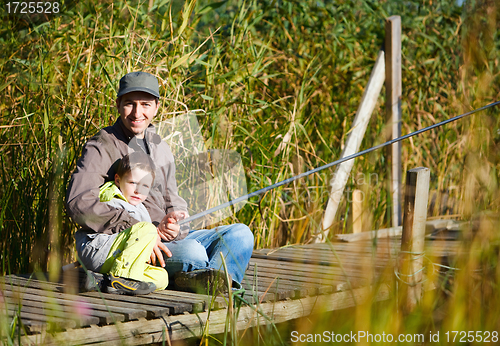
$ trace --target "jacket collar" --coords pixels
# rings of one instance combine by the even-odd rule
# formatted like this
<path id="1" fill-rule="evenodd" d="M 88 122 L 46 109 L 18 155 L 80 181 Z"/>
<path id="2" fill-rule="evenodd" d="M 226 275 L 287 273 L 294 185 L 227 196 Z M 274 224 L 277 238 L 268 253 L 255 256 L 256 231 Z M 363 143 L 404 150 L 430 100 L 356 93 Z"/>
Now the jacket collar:
<path id="1" fill-rule="evenodd" d="M 161 142 L 161 137 L 157 134 L 156 133 L 156 129 L 154 125 L 151 124 L 147 127 L 145 131 L 145 135 L 146 143 L 152 143 L 156 145 L 160 144 Z M 127 143 L 129 143 L 135 136 L 134 134 L 125 127 L 120 117 L 119 117 L 113 126 L 114 128 L 123 134 L 125 138 Z"/>

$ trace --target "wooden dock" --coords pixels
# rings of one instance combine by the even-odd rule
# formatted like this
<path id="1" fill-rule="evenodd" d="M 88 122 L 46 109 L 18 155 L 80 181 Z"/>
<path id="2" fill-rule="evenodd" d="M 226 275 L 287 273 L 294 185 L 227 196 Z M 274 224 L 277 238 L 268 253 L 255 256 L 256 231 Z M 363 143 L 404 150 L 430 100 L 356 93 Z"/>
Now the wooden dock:
<path id="1" fill-rule="evenodd" d="M 22 344 L 65 345 L 79 345 L 99 343 L 99 345 L 116 344 L 122 340 L 126 345 L 139 345 L 198 336 L 207 331 L 211 334 L 223 333 L 226 326 L 228 296 L 213 297 L 196 294 L 166 290 L 145 296 L 133 297 L 96 293 L 72 294 L 70 285 L 11 275 L 2 279 L 1 291 L 3 318 L 18 318 L 18 331 L 21 335 Z M 400 237 L 392 237 L 349 242 L 337 242 L 330 244 L 317 244 L 294 246 L 271 250 L 265 249 L 254 251 L 243 285 L 246 290 L 242 298 L 249 304 L 242 304 L 235 322 L 239 330 L 271 321 L 278 323 L 308 315 L 314 312 L 330 311 L 350 307 L 368 298 L 376 300 L 388 299 L 394 279 L 394 269 L 400 246 Z M 447 262 L 458 250 L 459 242 L 445 238 L 435 237 L 426 241 L 426 254 L 435 262 Z"/>

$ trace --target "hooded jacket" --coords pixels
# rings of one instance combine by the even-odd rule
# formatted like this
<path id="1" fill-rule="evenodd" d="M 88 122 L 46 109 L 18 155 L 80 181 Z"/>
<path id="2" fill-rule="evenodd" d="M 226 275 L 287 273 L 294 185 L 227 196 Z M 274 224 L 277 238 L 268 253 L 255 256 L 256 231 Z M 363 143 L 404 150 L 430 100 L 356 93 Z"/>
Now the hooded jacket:
<path id="1" fill-rule="evenodd" d="M 109 205 L 118 209 L 123 209 L 127 210 L 130 215 L 135 219 L 141 222 L 152 222 L 148 212 L 142 203 L 135 205 L 130 204 L 125 197 L 117 185 L 113 181 L 109 181 L 100 187 L 99 197 L 101 202 L 105 202 Z"/>

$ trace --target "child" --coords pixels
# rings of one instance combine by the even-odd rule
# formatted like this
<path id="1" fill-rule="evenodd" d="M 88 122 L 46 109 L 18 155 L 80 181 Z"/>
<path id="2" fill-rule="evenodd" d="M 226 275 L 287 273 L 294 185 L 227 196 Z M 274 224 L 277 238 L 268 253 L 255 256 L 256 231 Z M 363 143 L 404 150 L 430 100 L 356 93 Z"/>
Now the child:
<path id="1" fill-rule="evenodd" d="M 165 269 L 147 264 L 154 246 L 158 238 L 157 228 L 151 223 L 150 216 L 142 203 L 147 197 L 154 180 L 154 164 L 147 154 L 140 152 L 134 152 L 123 157 L 120 162 L 114 180 L 106 183 L 100 187 L 99 195 L 100 201 L 104 202 L 117 209 L 123 209 L 140 222 L 118 234 L 109 235 L 101 233 L 97 234 L 88 234 L 79 231 L 75 236 L 77 240 L 77 251 L 80 259 L 88 270 L 108 274 L 107 278 L 107 293 L 132 294 L 144 294 L 163 289 L 168 285 L 168 275 Z"/>

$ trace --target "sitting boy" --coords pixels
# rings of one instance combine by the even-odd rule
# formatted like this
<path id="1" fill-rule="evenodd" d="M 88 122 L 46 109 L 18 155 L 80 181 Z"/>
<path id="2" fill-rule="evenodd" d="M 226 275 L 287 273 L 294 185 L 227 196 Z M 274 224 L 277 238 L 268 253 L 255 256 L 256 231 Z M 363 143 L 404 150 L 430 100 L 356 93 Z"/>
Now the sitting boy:
<path id="1" fill-rule="evenodd" d="M 144 294 L 163 289 L 168 285 L 168 274 L 165 269 L 151 265 L 146 263 L 150 258 L 154 245 L 160 240 L 156 228 L 152 223 L 148 212 L 142 203 L 147 197 L 154 180 L 155 171 L 154 164 L 149 156 L 141 152 L 134 152 L 121 158 L 114 181 L 110 181 L 101 186 L 99 193 L 100 200 L 117 209 L 125 209 L 132 217 L 140 222 L 121 232 L 110 235 L 101 233 L 91 234 L 78 231 L 75 236 L 78 255 L 87 270 L 108 274 L 103 281 L 107 293 L 128 294 L 133 295 Z"/>

